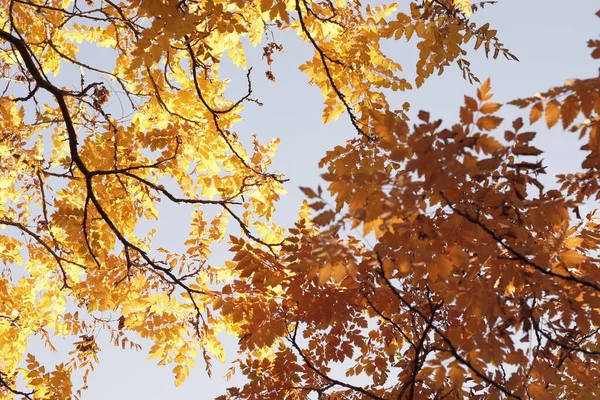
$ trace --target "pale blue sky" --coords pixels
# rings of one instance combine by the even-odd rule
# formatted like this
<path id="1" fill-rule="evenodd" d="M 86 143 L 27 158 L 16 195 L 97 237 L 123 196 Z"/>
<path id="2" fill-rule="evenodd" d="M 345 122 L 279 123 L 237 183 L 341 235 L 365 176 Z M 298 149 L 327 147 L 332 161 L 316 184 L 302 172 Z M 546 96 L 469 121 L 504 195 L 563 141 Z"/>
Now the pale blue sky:
<path id="1" fill-rule="evenodd" d="M 476 21 L 489 21 L 503 43 L 520 59 L 519 63 L 503 59 L 486 60 L 483 52 L 474 52 L 468 47 L 472 70 L 481 78 L 491 77 L 495 99 L 500 102 L 530 95 L 561 83 L 572 77 L 584 78 L 598 75 L 598 63 L 591 60 L 586 43 L 589 38 L 597 38 L 599 20 L 594 14 L 600 6 L 595 0 L 500 0 L 497 5 L 487 7 L 476 16 Z M 277 80 L 274 84 L 264 77 L 264 62 L 260 58 L 260 46 L 249 55 L 249 66 L 254 65 L 254 97 L 264 103 L 263 107 L 248 105 L 243 114 L 245 119 L 237 127 L 239 136 L 256 134 L 262 143 L 279 136 L 282 140 L 272 168 L 285 174 L 290 180 L 287 185 L 288 194 L 281 200 L 276 217 L 278 223 L 288 225 L 295 219 L 302 196 L 297 186 L 315 186 L 320 183 L 317 163 L 327 150 L 355 135 L 345 115 L 328 126 L 321 125 L 322 103 L 319 89 L 307 86 L 308 78 L 296 68 L 313 55 L 308 43 L 302 43 L 290 33 L 277 33 L 277 40 L 284 45 L 284 52 L 275 55 L 273 70 Z M 146 360 L 147 352 L 122 351 L 105 342 L 101 346 L 100 363 L 89 379 L 90 389 L 83 395 L 83 399 L 95 400 L 110 399 L 211 399 L 223 393 L 228 384 L 222 376 L 228 368 L 215 362 L 213 379 L 207 379 L 200 357 L 188 380 L 179 388 L 174 388 L 171 367 L 157 367 L 154 361 Z M 388 98 L 393 108 L 400 108 L 406 100 L 412 104 L 411 115 L 422 109 L 429 110 L 434 118 L 442 118 L 450 124 L 457 120 L 458 110 L 465 94 L 474 95 L 476 88 L 463 80 L 458 67 L 447 69 L 443 76 L 431 78 L 421 89 Z M 545 150 L 549 173 L 572 171 L 580 165 L 576 136 L 556 129 L 547 132 L 540 123 L 536 144 Z M 177 246 L 172 240 L 187 232 L 187 214 L 179 207 L 163 205 L 161 215 L 168 215 L 169 225 L 162 226 L 155 240 L 169 247 Z M 387 53 L 404 65 L 409 74 L 413 74 L 414 53 L 406 43 L 389 43 Z M 243 71 L 227 69 L 228 73 L 243 84 Z M 502 114 L 507 117 L 521 115 L 516 108 L 507 107 Z M 214 256 L 215 263 L 228 257 L 227 252 L 221 250 Z M 232 351 L 228 359 L 236 357 Z M 371 4 L 380 2 L 364 1 Z"/>

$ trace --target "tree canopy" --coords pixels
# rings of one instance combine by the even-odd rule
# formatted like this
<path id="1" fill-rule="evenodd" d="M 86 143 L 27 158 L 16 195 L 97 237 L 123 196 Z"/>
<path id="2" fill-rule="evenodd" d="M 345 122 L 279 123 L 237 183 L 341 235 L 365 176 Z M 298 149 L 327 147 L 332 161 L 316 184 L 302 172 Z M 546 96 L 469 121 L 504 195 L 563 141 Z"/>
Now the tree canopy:
<path id="1" fill-rule="evenodd" d="M 466 49 L 481 51 L 488 57 L 518 61 L 489 23 L 473 23 L 473 15 L 494 3 L 463 0 L 420 0 L 369 7 L 358 0 L 0 0 L 0 115 L 0 377 L 0 397 L 44 399 L 84 398 L 90 372 L 99 361 L 98 332 L 107 333 L 115 346 L 144 349 L 152 360 L 172 368 L 176 386 L 186 380 L 191 366 L 201 359 L 210 375 L 212 362 L 225 360 L 225 349 L 217 335 L 224 330 L 239 341 L 233 371 L 245 376 L 245 384 L 224 390 L 223 399 L 545 399 L 563 398 L 594 399 L 600 397 L 600 218 L 583 208 L 600 200 L 600 77 L 583 77 L 506 104 L 494 102 L 490 80 L 482 81 L 471 71 Z M 293 226 L 278 226 L 272 218 L 288 179 L 270 168 L 279 140 L 265 143 L 236 133 L 243 107 L 261 107 L 260 99 L 253 97 L 254 70 L 246 64 L 246 51 L 253 46 L 262 48 L 267 78 L 277 84 L 271 65 L 282 48 L 275 33 L 293 31 L 314 54 L 299 67 L 324 96 L 323 123 L 347 117 L 356 137 L 330 150 L 320 162 L 323 184 L 302 188 L 306 199 Z M 391 93 L 418 90 L 429 77 L 455 65 L 475 88 L 457 108 L 456 120 L 447 124 L 424 110 L 409 121 L 410 104 L 389 102 Z M 581 140 L 585 157 L 578 172 L 550 177 L 552 188 L 539 181 L 547 166 L 534 138 L 543 125 L 564 130 L 565 141 Z M 188 234 L 182 248 L 166 248 L 153 236 L 171 217 L 158 213 L 159 201 L 189 208 Z M 28 351 L 28 340 L 35 335 L 53 350 L 56 338 L 67 338 L 74 344 L 65 362 L 54 366 Z M 244 93 L 237 99 L 228 97 L 229 80 L 221 77 L 224 60 L 245 70 Z M 384 42 L 406 41 L 418 51 L 415 65 L 407 66 L 400 56 L 383 52 Z M 211 247 L 219 242 L 229 245 L 229 261 L 216 266 L 211 261 Z M 591 58 L 600 59 L 600 40 L 589 40 Z M 416 79 L 407 78 L 404 69 L 416 70 Z"/>

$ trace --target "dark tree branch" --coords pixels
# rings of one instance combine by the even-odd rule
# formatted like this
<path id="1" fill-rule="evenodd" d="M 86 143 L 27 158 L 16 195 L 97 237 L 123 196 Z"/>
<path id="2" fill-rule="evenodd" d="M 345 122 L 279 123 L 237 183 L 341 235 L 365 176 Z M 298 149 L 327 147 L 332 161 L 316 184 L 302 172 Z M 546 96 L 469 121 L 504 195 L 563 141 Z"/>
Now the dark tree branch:
<path id="1" fill-rule="evenodd" d="M 306 25 L 301 8 L 299 0 L 296 0 L 296 10 L 301 28 L 303 32 L 309 40 L 319 55 L 327 77 L 331 86 L 338 98 L 344 105 L 349 115 L 352 124 L 359 134 L 372 141 L 376 138 L 367 133 L 359 126 L 359 122 L 345 96 L 337 86 L 327 61 L 337 64 L 344 65 L 339 61 L 331 59 L 320 47 L 311 34 Z"/>

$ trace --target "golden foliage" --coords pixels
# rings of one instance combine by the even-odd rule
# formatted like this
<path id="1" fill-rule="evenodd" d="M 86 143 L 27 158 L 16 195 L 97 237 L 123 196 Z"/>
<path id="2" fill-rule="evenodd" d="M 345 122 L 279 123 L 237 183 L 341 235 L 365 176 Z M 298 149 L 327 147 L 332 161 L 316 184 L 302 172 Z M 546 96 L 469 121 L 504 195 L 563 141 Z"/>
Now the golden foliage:
<path id="1" fill-rule="evenodd" d="M 100 355 L 97 332 L 108 332 L 113 345 L 139 349 L 138 337 L 149 342 L 148 357 L 172 368 L 177 386 L 183 382 L 200 353 L 210 375 L 212 359 L 225 360 L 225 349 L 216 336 L 224 330 L 240 339 L 236 367 L 248 378 L 244 387 L 228 389 L 232 398 L 307 398 L 314 393 L 332 398 L 597 398 L 600 319 L 599 222 L 594 213 L 579 217 L 581 203 L 600 198 L 599 78 L 571 80 L 544 93 L 509 103 L 527 110 L 530 125 L 543 118 L 547 126 L 580 133 L 587 154 L 579 173 L 556 177 L 560 188 L 548 190 L 537 179 L 544 169 L 533 131 L 524 131 L 523 118 L 516 118 L 501 137 L 496 133 L 506 122 L 501 103 L 492 102 L 491 82 L 487 79 L 459 110 L 459 123 L 446 127 L 422 110 L 414 127 L 406 122 L 409 103 L 394 111 L 385 94 L 410 90 L 455 63 L 470 82 L 479 82 L 465 56 L 467 43 L 491 56 L 516 60 L 487 24 L 478 26 L 468 18 L 486 4 L 460 0 L 412 1 L 405 9 L 396 4 L 362 7 L 358 1 L 260 0 L 158 1 L 0 1 L 0 77 L 7 86 L 0 98 L 0 255 L 0 396 L 34 399 L 79 398 Z M 221 61 L 227 58 L 237 67 L 246 69 L 246 42 L 256 46 L 276 29 L 294 31 L 315 53 L 300 68 L 324 96 L 323 123 L 347 115 L 358 137 L 329 151 L 320 164 L 327 190 L 302 188 L 307 199 L 294 226 L 286 230 L 271 221 L 286 179 L 268 169 L 279 141 L 240 140 L 235 130 L 244 106 L 261 103 L 252 97 L 251 67 L 246 72 L 247 93 L 233 101 L 225 95 L 229 83 L 220 77 Z M 189 207 L 189 233 L 180 250 L 163 248 L 145 227 L 170 223 L 157 207 L 160 201 Z M 400 63 L 382 52 L 383 40 L 407 40 L 418 48 L 415 82 L 409 82 Z M 30 337 L 39 337 L 51 351 L 58 336 L 73 342 L 65 361 L 49 368 L 27 350 Z M 223 266 L 209 265 L 212 244 L 224 241 L 233 228 L 239 231 L 227 239 L 232 256 Z M 84 57 L 85 51 L 105 48 L 114 60 L 92 64 Z M 262 48 L 268 67 L 282 47 L 273 39 Z M 346 367 L 346 378 L 335 378 L 329 371 L 339 363 Z M 592 57 L 600 59 L 599 42 L 591 40 Z M 114 103 L 122 102 L 123 116 L 116 117 Z M 370 382 L 361 386 L 351 378 L 360 375 Z M 266 78 L 276 81 L 270 68 Z"/>

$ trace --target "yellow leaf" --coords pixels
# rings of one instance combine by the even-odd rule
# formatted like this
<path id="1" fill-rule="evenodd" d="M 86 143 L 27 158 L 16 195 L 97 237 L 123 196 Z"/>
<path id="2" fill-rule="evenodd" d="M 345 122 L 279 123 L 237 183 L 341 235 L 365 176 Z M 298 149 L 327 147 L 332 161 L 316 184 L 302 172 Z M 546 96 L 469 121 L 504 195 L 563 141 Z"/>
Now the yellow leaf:
<path id="1" fill-rule="evenodd" d="M 454 0 L 453 2 L 454 6 L 458 8 L 464 13 L 466 17 L 470 17 L 472 14 L 471 8 L 471 4 L 470 0 Z"/>

